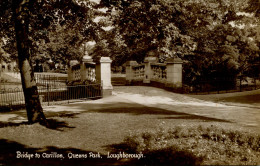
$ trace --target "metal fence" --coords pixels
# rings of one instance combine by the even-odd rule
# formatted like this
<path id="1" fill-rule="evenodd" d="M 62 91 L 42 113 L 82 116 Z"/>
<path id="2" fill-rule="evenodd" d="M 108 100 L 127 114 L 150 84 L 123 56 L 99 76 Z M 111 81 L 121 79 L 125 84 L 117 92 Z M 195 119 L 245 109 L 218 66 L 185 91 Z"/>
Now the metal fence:
<path id="1" fill-rule="evenodd" d="M 227 78 L 225 79 L 222 78 L 221 80 L 206 80 L 200 81 L 194 86 L 190 86 L 186 84 L 183 84 L 182 89 L 182 93 L 201 94 L 211 94 L 226 93 L 235 92 L 248 91 L 253 90 L 260 89 L 260 78 L 258 77 L 256 78 L 248 78 L 243 80 L 241 79 L 236 79 L 235 82 L 232 80 Z M 233 84 L 229 82 L 233 81 Z"/>
<path id="2" fill-rule="evenodd" d="M 38 90 L 40 98 L 41 101 L 43 105 L 51 105 L 61 103 L 69 103 L 74 102 L 80 100 L 94 99 L 101 98 L 102 96 L 102 88 L 101 84 L 97 83 L 96 84 L 78 85 L 71 86 L 53 85 L 55 86 L 48 85 L 45 87 L 43 87 Z"/>
<path id="3" fill-rule="evenodd" d="M 0 110 L 7 110 L 18 107 L 23 107 L 25 106 L 24 95 L 22 89 L 18 87 L 17 87 L 13 89 L 9 88 L 10 89 L 1 89 L 0 92 Z"/>
<path id="4" fill-rule="evenodd" d="M 217 80 L 208 80 L 210 81 L 205 80 L 201 81 L 196 84 L 192 86 L 193 85 L 182 83 L 182 87 L 178 87 L 166 86 L 166 84 L 162 82 L 159 82 L 151 80 L 152 81 L 148 84 L 149 83 L 143 83 L 143 80 L 136 80 L 131 82 L 131 85 L 140 86 L 151 86 L 168 90 L 172 92 L 187 94 L 200 94 L 198 95 L 205 94 L 211 94 L 228 93 L 246 91 L 260 89 L 260 78 L 249 78 L 246 80 L 237 79 L 233 85 L 231 83 L 231 85 L 226 82 L 221 81 Z M 126 83 L 122 81 L 123 79 L 121 80 L 122 84 L 120 85 L 126 85 Z M 113 78 L 112 81 L 113 83 Z"/>
<path id="5" fill-rule="evenodd" d="M 80 85 L 70 86 L 59 84 L 51 85 L 47 84 L 47 86 L 40 86 L 38 87 L 38 91 L 41 103 L 43 106 L 47 106 L 51 105 L 58 104 L 70 103 L 89 99 L 97 99 L 102 97 L 102 88 L 101 84 L 97 83 L 95 84 Z M 9 110 L 13 108 L 17 108 L 24 107 L 25 105 L 24 96 L 22 88 L 18 88 L 10 89 L 4 89 L 0 91 L 0 109 L 3 110 Z"/>
<path id="6" fill-rule="evenodd" d="M 52 85 L 50 86 L 56 85 L 60 85 L 65 86 L 67 81 L 67 74 L 53 73 L 34 73 L 36 82 L 38 87 L 40 86 L 44 86 L 46 87 L 48 85 Z"/>

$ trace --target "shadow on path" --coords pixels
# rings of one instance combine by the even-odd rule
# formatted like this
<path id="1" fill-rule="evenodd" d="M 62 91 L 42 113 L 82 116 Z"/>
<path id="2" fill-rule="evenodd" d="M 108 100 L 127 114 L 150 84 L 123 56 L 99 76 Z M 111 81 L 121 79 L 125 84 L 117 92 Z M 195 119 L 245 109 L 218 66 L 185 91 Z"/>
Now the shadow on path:
<path id="1" fill-rule="evenodd" d="M 159 117 L 157 118 L 164 119 L 174 119 L 195 120 L 201 120 L 205 121 L 226 122 L 230 122 L 231 124 L 231 121 L 215 118 L 198 115 L 180 112 L 178 111 L 173 110 L 178 108 L 173 108 L 172 110 L 168 110 L 155 107 L 149 107 L 137 104 L 122 103 L 112 104 L 89 104 L 88 102 L 87 106 L 83 104 L 82 105 L 78 105 L 79 109 L 84 109 L 87 107 L 90 109 L 82 112 L 87 113 L 94 113 L 92 112 L 99 113 L 106 113 L 117 114 L 121 113 L 134 115 L 138 116 L 139 115 L 167 115 L 167 117 L 161 118 L 163 117 Z"/>

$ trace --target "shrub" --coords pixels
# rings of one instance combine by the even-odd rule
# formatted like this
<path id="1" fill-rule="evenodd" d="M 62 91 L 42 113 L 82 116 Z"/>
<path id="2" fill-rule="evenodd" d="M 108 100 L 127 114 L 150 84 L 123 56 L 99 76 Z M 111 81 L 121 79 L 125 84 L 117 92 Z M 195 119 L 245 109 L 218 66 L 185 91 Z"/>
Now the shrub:
<path id="1" fill-rule="evenodd" d="M 260 163 L 258 156 L 260 156 L 260 135 L 256 134 L 244 133 L 240 131 L 228 130 L 221 129 L 215 126 L 207 127 L 197 126 L 199 127 L 187 127 L 179 126 L 169 129 L 165 129 L 162 125 L 155 131 L 147 131 L 140 133 L 131 133 L 124 141 L 128 151 L 132 153 L 137 153 L 141 152 L 147 156 L 142 162 L 152 165 L 164 164 L 181 165 L 197 165 L 201 164 L 205 165 L 220 164 L 239 165 L 237 164 L 250 165 L 255 165 Z"/>

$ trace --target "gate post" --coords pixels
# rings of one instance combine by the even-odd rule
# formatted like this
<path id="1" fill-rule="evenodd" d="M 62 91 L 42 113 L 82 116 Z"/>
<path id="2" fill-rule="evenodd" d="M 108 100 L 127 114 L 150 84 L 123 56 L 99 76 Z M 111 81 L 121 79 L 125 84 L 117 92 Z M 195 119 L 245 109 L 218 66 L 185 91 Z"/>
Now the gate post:
<path id="1" fill-rule="evenodd" d="M 179 58 L 172 58 L 168 60 L 167 61 L 167 67 L 166 65 L 167 71 L 167 82 L 168 86 L 172 87 L 173 88 L 181 88 L 182 86 L 182 65 L 183 61 Z"/>
<path id="2" fill-rule="evenodd" d="M 102 83 L 102 92 L 103 97 L 109 96 L 113 94 L 112 93 L 113 88 L 111 82 L 111 67 L 112 59 L 111 61 L 110 57 L 101 57 L 99 62 L 97 63 L 96 68 L 96 78 L 97 82 Z"/>

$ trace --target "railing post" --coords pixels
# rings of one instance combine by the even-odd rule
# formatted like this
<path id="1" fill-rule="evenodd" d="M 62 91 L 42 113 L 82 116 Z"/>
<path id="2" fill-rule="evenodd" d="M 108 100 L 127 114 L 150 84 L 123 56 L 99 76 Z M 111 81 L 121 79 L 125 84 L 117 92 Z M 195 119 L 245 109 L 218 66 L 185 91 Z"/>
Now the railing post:
<path id="1" fill-rule="evenodd" d="M 103 97 L 109 96 L 113 94 L 112 93 L 113 88 L 111 82 L 111 67 L 112 59 L 111 61 L 110 57 L 101 57 L 99 61 L 96 66 L 96 79 L 98 83 L 102 83 L 103 84 L 102 88 L 103 88 L 102 92 Z"/>
<path id="2" fill-rule="evenodd" d="M 68 81 L 70 82 L 75 80 L 75 71 L 71 68 L 74 66 L 78 64 L 79 62 L 77 60 L 73 60 L 69 62 L 68 73 Z"/>
<path id="3" fill-rule="evenodd" d="M 81 67 L 80 65 L 81 75 L 81 80 L 82 82 L 86 80 L 87 80 L 91 79 L 89 77 L 89 72 L 90 72 L 86 66 L 86 64 L 94 64 L 93 61 L 92 57 L 87 55 L 85 55 L 82 60 Z"/>
<path id="4" fill-rule="evenodd" d="M 152 75 L 153 73 L 152 74 L 151 63 L 153 62 L 157 62 L 157 58 L 155 57 L 147 57 L 144 59 L 145 69 L 143 83 L 150 83 L 151 77 L 152 79 Z"/>
<path id="5" fill-rule="evenodd" d="M 48 105 L 49 107 L 49 99 L 50 101 L 49 94 L 49 84 L 47 84 L 47 95 Z"/>
<path id="6" fill-rule="evenodd" d="M 126 62 L 126 84 L 128 85 L 132 84 L 131 83 L 134 79 L 135 74 L 133 68 L 133 66 L 139 64 L 135 61 L 130 61 Z"/>
<path id="7" fill-rule="evenodd" d="M 68 80 L 69 82 L 73 81 L 73 77 L 72 66 L 69 66 L 68 69 L 67 73 L 68 75 Z"/>
<path id="8" fill-rule="evenodd" d="M 240 93 L 242 90 L 242 76 L 240 76 Z"/>

